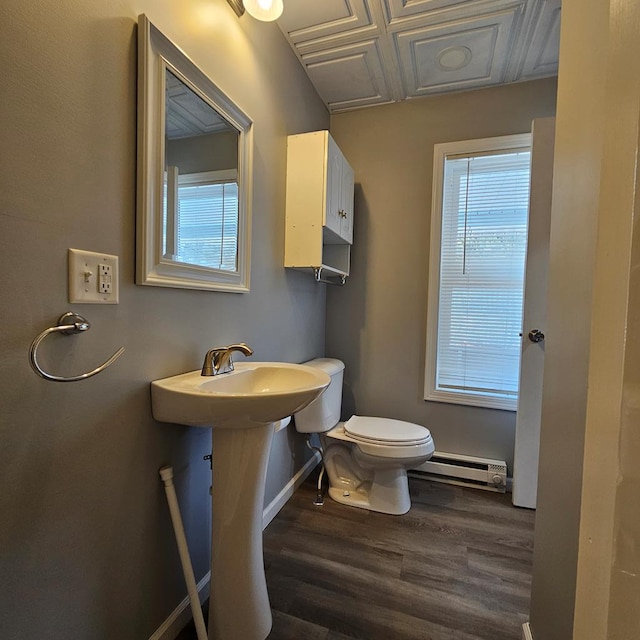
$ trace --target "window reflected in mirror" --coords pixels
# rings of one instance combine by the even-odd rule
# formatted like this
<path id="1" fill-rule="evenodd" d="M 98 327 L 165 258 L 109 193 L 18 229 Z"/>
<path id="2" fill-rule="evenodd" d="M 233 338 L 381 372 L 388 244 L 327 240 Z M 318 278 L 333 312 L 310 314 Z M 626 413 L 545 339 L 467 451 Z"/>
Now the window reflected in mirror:
<path id="1" fill-rule="evenodd" d="M 163 258 L 179 262 L 228 271 L 236 271 L 238 240 L 238 132 L 223 119 L 214 109 L 170 71 L 166 69 L 165 158 L 165 173 L 163 205 Z"/>

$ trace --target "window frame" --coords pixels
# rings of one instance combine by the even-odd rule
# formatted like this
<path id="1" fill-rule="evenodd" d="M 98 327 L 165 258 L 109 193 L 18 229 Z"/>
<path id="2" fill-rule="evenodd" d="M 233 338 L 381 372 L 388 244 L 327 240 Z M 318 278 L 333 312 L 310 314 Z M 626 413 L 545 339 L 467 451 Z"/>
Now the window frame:
<path id="1" fill-rule="evenodd" d="M 512 411 L 517 411 L 518 396 L 507 398 L 480 392 L 442 390 L 437 388 L 437 367 L 439 315 L 442 225 L 445 160 L 449 157 L 518 150 L 531 150 L 532 137 L 530 133 L 435 144 L 434 154 L 429 267 L 424 396 L 424 400 Z"/>
<path id="2" fill-rule="evenodd" d="M 174 249 L 174 256 L 171 258 L 177 262 L 181 262 L 178 251 L 180 220 L 180 191 L 181 187 L 192 186 L 210 186 L 220 184 L 235 184 L 238 188 L 238 175 L 236 169 L 229 169 L 225 170 L 219 170 L 199 172 L 194 172 L 186 174 L 179 174 L 177 180 L 177 201 L 178 205 L 173 213 Z M 235 258 L 235 263 L 232 269 L 217 266 L 198 264 L 201 266 L 231 273 L 237 271 L 238 265 L 238 230 L 240 226 L 239 215 L 239 188 L 236 205 L 237 205 L 235 214 L 236 220 L 236 228 L 235 241 L 236 245 Z M 224 235 L 221 239 L 222 246 L 224 244 Z"/>
<path id="3" fill-rule="evenodd" d="M 175 263 L 188 265 L 193 263 L 184 262 L 179 259 L 178 240 L 180 221 L 180 187 L 195 185 L 235 184 L 238 189 L 237 206 L 236 216 L 237 220 L 236 227 L 240 227 L 239 212 L 240 199 L 238 179 L 238 173 L 236 169 L 211 170 L 182 174 L 178 174 L 178 167 L 170 166 L 165 169 L 163 202 L 165 203 L 162 209 L 161 232 L 162 257 Z M 220 267 L 213 267 L 196 263 L 195 266 L 231 273 L 237 272 L 238 266 L 238 233 L 236 233 L 236 261 L 234 269 L 224 269 Z"/>

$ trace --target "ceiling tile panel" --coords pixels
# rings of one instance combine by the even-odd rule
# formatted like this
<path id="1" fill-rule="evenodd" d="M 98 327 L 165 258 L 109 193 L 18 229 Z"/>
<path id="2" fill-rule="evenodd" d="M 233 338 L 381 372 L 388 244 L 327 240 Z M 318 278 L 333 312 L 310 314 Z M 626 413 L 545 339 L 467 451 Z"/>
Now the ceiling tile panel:
<path id="1" fill-rule="evenodd" d="M 213 133 L 229 130 L 229 125 L 215 110 L 211 105 L 198 95 L 171 72 L 166 73 L 166 90 L 168 107 L 166 111 L 166 126 L 168 139 L 174 139 Z"/>
<path id="2" fill-rule="evenodd" d="M 468 12 L 471 10 L 469 5 L 474 4 L 478 4 L 477 0 L 471 3 L 467 0 L 382 0 L 384 5 L 387 18 L 390 23 L 403 19 L 418 16 L 423 17 L 428 14 L 434 14 L 442 10 L 458 6 Z M 481 0 L 480 4 L 484 3 Z"/>
<path id="3" fill-rule="evenodd" d="M 534 25 L 530 41 L 526 50 L 522 67 L 518 79 L 526 79 L 548 75 L 553 75 L 557 73 L 560 32 L 560 22 L 561 8 L 559 0 L 546 0 L 542 3 L 542 8 Z"/>
<path id="4" fill-rule="evenodd" d="M 434 27 L 424 27 L 394 34 L 403 80 L 406 97 L 415 97 L 440 92 L 467 89 L 499 83 L 502 79 L 505 65 L 505 55 L 510 45 L 510 29 L 517 16 L 512 10 L 501 13 Z"/>
<path id="5" fill-rule="evenodd" d="M 452 90 L 476 85 L 491 80 L 498 30 L 496 26 L 490 26 L 479 29 L 434 37 L 422 30 L 416 32 L 398 34 L 398 47 L 402 62 L 402 68 L 406 71 L 405 88 L 407 96 L 413 97 L 445 89 Z M 448 56 L 452 58 L 452 64 L 447 64 Z"/>
<path id="6" fill-rule="evenodd" d="M 343 46 L 320 53 L 309 54 L 303 57 L 303 63 L 314 86 L 331 111 L 343 110 L 385 103 L 392 101 L 383 71 L 378 43 L 373 39 L 359 44 Z"/>
<path id="7" fill-rule="evenodd" d="M 331 112 L 427 95 L 549 76 L 557 74 L 561 0 L 285 0 L 285 11 L 278 24 Z"/>
<path id="8" fill-rule="evenodd" d="M 527 5 L 527 0 L 381 0 L 374 0 L 384 4 L 388 31 L 393 32 L 423 26 L 455 22 L 498 12 L 516 12 L 519 16 L 523 14 Z"/>
<path id="9" fill-rule="evenodd" d="M 279 26 L 292 44 L 297 45 L 346 34 L 352 38 L 358 35 L 363 38 L 372 32 L 376 32 L 377 28 L 372 19 L 367 0 L 294 0 L 285 3 L 286 9 L 278 22 Z"/>

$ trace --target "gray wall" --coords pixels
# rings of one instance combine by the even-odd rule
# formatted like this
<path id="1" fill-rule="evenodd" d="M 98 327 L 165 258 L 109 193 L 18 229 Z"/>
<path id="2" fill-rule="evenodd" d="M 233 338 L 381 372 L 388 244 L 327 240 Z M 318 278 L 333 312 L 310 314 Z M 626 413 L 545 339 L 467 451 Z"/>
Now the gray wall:
<path id="1" fill-rule="evenodd" d="M 533 118 L 555 115 L 556 84 L 554 78 L 477 91 L 434 97 L 331 116 L 331 133 L 356 171 L 356 212 L 351 275 L 343 288 L 331 287 L 327 294 L 327 354 L 345 360 L 346 411 L 410 420 L 429 427 L 439 450 L 507 460 L 511 471 L 516 413 L 423 401 L 430 217 L 434 143 L 529 132 Z"/>
<path id="2" fill-rule="evenodd" d="M 237 169 L 238 163 L 238 136 L 236 132 L 221 132 L 171 140 L 166 140 L 166 149 L 167 166 L 178 166 L 181 174 L 208 171 L 218 171 L 228 169 Z"/>
<path id="3" fill-rule="evenodd" d="M 283 261 L 286 134 L 328 128 L 328 115 L 277 27 L 235 16 L 225 0 L 94 0 L 90 2 L 4 0 L 0 7 L 0 67 L 3 73 L 0 106 L 0 229 L 2 357 L 0 361 L 0 466 L 4 483 L 0 496 L 0 633 L 3 639 L 137 639 L 148 637 L 186 595 L 158 470 L 163 464 L 173 464 L 198 580 L 208 571 L 209 469 L 201 457 L 210 451 L 209 431 L 155 423 L 150 414 L 149 380 L 198 368 L 206 348 L 244 339 L 254 347 L 256 360 L 304 361 L 324 352 L 325 294 L 308 276 L 284 272 Z M 251 293 L 241 295 L 134 286 L 134 242 L 136 151 L 136 20 L 142 11 L 195 61 L 256 122 Z M 65 338 L 53 335 L 42 346 L 42 362 L 55 373 L 71 374 L 93 367 L 120 346 L 127 347 L 124 356 L 105 373 L 84 382 L 57 385 L 36 377 L 26 361 L 30 341 L 72 306 L 67 301 L 67 249 L 71 247 L 110 253 L 120 256 L 120 304 L 116 306 L 72 305 L 93 323 L 89 334 Z M 277 434 L 271 454 L 267 501 L 271 500 L 301 464 L 301 443 L 287 430 Z"/>

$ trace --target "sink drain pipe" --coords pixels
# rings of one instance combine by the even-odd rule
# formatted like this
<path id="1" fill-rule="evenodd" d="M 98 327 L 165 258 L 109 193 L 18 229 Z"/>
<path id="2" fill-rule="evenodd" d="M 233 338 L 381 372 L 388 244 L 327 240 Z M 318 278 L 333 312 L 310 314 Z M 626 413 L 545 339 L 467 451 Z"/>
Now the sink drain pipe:
<path id="1" fill-rule="evenodd" d="M 164 465 L 159 471 L 160 476 L 163 481 L 178 549 L 188 593 L 197 636 L 197 640 L 208 640 L 196 582 L 188 550 L 187 543 L 173 481 L 173 467 Z"/>
<path id="2" fill-rule="evenodd" d="M 324 502 L 323 498 L 322 483 L 323 477 L 325 472 L 325 468 L 323 451 L 321 447 L 317 447 L 312 445 L 310 440 L 311 438 L 311 434 L 307 434 L 306 440 L 306 444 L 308 448 L 314 452 L 319 454 L 321 462 L 321 468 L 318 479 L 317 484 L 317 488 L 316 497 L 313 503 L 317 506 L 323 506 Z"/>

